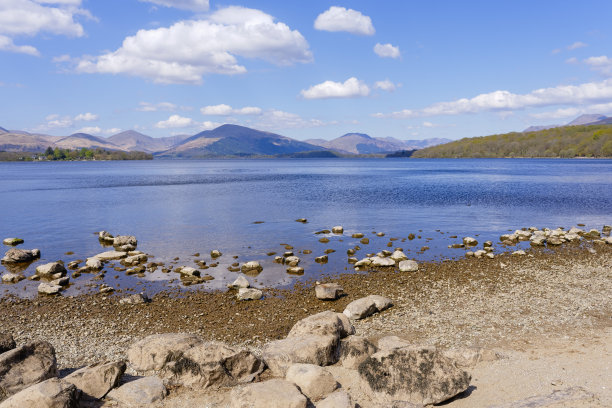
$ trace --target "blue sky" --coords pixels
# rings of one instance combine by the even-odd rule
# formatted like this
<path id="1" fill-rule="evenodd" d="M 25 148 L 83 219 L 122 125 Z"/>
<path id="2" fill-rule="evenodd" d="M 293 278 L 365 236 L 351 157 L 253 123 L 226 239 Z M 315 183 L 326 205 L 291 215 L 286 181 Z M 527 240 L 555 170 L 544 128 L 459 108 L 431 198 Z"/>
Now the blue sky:
<path id="1" fill-rule="evenodd" d="M 235 123 L 300 139 L 317 138 L 331 139 L 349 132 L 364 132 L 373 136 L 412 139 L 443 137 L 454 139 L 520 130 L 530 125 L 564 123 L 583 113 L 612 114 L 612 1 L 377 1 L 295 1 L 249 0 L 226 2 L 201 0 L 0 0 L 0 127 L 64 136 L 80 130 L 105 137 L 123 130 L 134 129 L 152 136 L 191 134 L 226 123 Z"/>

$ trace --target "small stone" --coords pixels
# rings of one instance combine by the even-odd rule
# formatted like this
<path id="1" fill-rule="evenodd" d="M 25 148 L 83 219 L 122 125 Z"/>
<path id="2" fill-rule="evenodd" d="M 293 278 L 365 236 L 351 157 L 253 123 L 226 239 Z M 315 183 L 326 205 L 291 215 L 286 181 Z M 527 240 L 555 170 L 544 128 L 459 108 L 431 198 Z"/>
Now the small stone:
<path id="1" fill-rule="evenodd" d="M 193 277 L 199 277 L 200 275 L 200 271 L 194 268 L 190 267 L 182 267 L 181 269 L 177 268 L 181 275 Z"/>
<path id="2" fill-rule="evenodd" d="M 412 260 L 404 260 L 399 263 L 399 268 L 400 272 L 413 272 L 418 271 L 418 264 L 416 261 Z"/>
<path id="3" fill-rule="evenodd" d="M 237 295 L 237 299 L 240 300 L 258 300 L 262 298 L 263 297 L 263 293 L 261 290 L 253 288 L 240 288 Z"/>
<path id="4" fill-rule="evenodd" d="M 332 228 L 332 233 L 337 234 L 343 234 L 344 230 L 342 226 L 335 226 L 333 227 Z"/>
<path id="5" fill-rule="evenodd" d="M 250 284 L 248 280 L 243 276 L 239 276 L 233 283 L 227 285 L 228 287 L 233 289 L 248 288 L 250 287 Z"/>
<path id="6" fill-rule="evenodd" d="M 118 302 L 121 304 L 135 305 L 136 304 L 142 304 L 150 302 L 150 300 L 146 294 L 142 293 L 137 293 L 139 294 L 133 294 L 124 298 L 123 298 Z"/>
<path id="7" fill-rule="evenodd" d="M 13 273 L 6 273 L 2 275 L 2 282 L 4 283 L 8 283 L 15 284 L 26 278 L 22 275 Z"/>
<path id="8" fill-rule="evenodd" d="M 315 262 L 320 263 L 327 263 L 328 261 L 328 257 L 327 255 L 323 255 L 315 258 Z"/>
<path id="9" fill-rule="evenodd" d="M 3 244 L 9 246 L 16 246 L 21 244 L 24 243 L 24 240 L 19 238 L 6 238 L 3 240 Z"/>
<path id="10" fill-rule="evenodd" d="M 63 289 L 62 286 L 54 284 L 43 282 L 38 286 L 37 290 L 39 294 L 49 295 L 53 295 L 57 294 Z"/>
<path id="11" fill-rule="evenodd" d="M 364 237 L 364 234 L 362 233 L 355 233 L 350 236 L 355 239 L 359 239 Z"/>
<path id="12" fill-rule="evenodd" d="M 463 240 L 463 244 L 466 246 L 474 246 L 478 244 L 478 242 L 475 238 L 471 237 L 464 237 Z"/>
<path id="13" fill-rule="evenodd" d="M 214 259 L 218 258 L 222 256 L 222 253 L 218 250 L 212 250 L 210 254 L 213 259 Z"/>
<path id="14" fill-rule="evenodd" d="M 307 223 L 307 219 L 305 218 L 299 218 L 294 221 L 302 223 Z"/>
<path id="15" fill-rule="evenodd" d="M 326 283 L 320 284 L 315 286 L 315 294 L 318 299 L 323 300 L 336 300 L 343 292 L 343 288 L 339 285 L 335 283 Z"/>

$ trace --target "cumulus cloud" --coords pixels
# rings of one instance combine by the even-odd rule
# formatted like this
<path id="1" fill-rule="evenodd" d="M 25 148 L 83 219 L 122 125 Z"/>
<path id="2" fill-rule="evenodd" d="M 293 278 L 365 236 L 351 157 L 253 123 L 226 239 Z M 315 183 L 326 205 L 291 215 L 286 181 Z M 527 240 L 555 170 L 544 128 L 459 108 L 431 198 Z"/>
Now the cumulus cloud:
<path id="1" fill-rule="evenodd" d="M 262 115 L 254 125 L 256 128 L 274 131 L 283 129 L 304 128 L 310 128 L 324 126 L 330 124 L 314 118 L 304 118 L 297 114 L 275 109 L 271 109 L 264 112 Z"/>
<path id="2" fill-rule="evenodd" d="M 112 128 L 104 130 L 104 133 L 109 135 L 113 135 L 121 132 L 123 130 L 120 128 Z"/>
<path id="3" fill-rule="evenodd" d="M 364 15 L 360 12 L 355 10 L 342 7 L 332 6 L 326 11 L 320 14 L 316 19 L 314 23 L 314 28 L 318 30 L 334 32 L 343 31 L 354 34 L 371 36 L 375 34 L 375 30 L 370 17 Z"/>
<path id="4" fill-rule="evenodd" d="M 583 61 L 588 65 L 594 70 L 606 76 L 612 76 L 612 58 L 605 56 L 600 56 L 596 57 L 592 57 L 588 58 Z"/>
<path id="5" fill-rule="evenodd" d="M 325 81 L 325 82 L 312 86 L 306 90 L 301 90 L 301 95 L 306 99 L 318 99 L 341 98 L 351 98 L 364 96 L 368 96 L 370 92 L 368 85 L 354 77 L 352 77 L 343 82 Z"/>
<path id="6" fill-rule="evenodd" d="M 538 89 L 526 94 L 515 94 L 508 91 L 500 90 L 485 94 L 481 94 L 469 99 L 465 98 L 454 101 L 436 103 L 425 108 L 416 110 L 406 109 L 390 113 L 377 113 L 372 116 L 376 117 L 407 118 L 423 116 L 452 115 L 490 111 L 518 110 L 533 107 L 561 105 L 579 105 L 612 99 L 612 79 L 599 82 L 593 82 L 576 85 L 562 85 L 554 87 Z"/>
<path id="7" fill-rule="evenodd" d="M 102 129 L 100 127 L 96 126 L 94 127 L 84 127 L 76 131 L 75 133 L 83 133 L 90 134 L 94 135 L 102 133 Z"/>
<path id="8" fill-rule="evenodd" d="M 258 107 L 244 107 L 239 109 L 235 109 L 228 105 L 224 104 L 217 105 L 213 105 L 202 107 L 200 110 L 203 115 L 209 115 L 226 116 L 235 114 L 236 115 L 258 115 L 262 113 L 262 109 Z"/>
<path id="9" fill-rule="evenodd" d="M 384 81 L 379 81 L 375 82 L 374 87 L 376 89 L 378 89 L 390 92 L 394 91 L 396 89 L 396 85 L 392 82 L 389 80 L 382 80 Z"/>
<path id="10" fill-rule="evenodd" d="M 98 119 L 100 117 L 96 114 L 94 114 L 87 112 L 88 113 L 84 113 L 76 115 L 74 118 L 75 121 L 93 121 Z"/>
<path id="11" fill-rule="evenodd" d="M 138 1 L 152 3 L 157 5 L 176 8 L 186 10 L 197 12 L 201 12 L 208 11 L 209 7 L 209 0 L 140 0 Z"/>
<path id="12" fill-rule="evenodd" d="M 192 119 L 187 117 L 183 117 L 179 115 L 171 115 L 167 120 L 156 122 L 155 127 L 163 129 L 174 128 L 182 128 L 193 127 L 197 125 L 197 122 Z"/>
<path id="13" fill-rule="evenodd" d="M 580 41 L 577 41 L 572 44 L 567 46 L 567 50 L 574 50 L 580 48 L 581 48 L 589 46 L 587 44 Z"/>
<path id="14" fill-rule="evenodd" d="M 177 109 L 177 105 L 167 102 L 161 102 L 156 104 L 145 102 L 139 102 L 139 106 L 136 110 L 144 112 L 167 111 L 173 111 Z"/>
<path id="15" fill-rule="evenodd" d="M 399 47 L 393 45 L 388 43 L 384 44 L 377 43 L 374 47 L 374 51 L 379 57 L 384 58 L 391 58 L 395 59 L 401 56 L 400 52 Z"/>
<path id="16" fill-rule="evenodd" d="M 21 45 L 21 46 L 14 44 L 13 40 L 6 36 L 0 35 L 0 51 L 5 51 L 30 55 L 35 56 L 40 56 L 40 53 L 35 47 L 27 45 Z"/>
<path id="17" fill-rule="evenodd" d="M 152 79 L 155 83 L 173 83 L 200 84 L 204 74 L 240 74 L 248 70 L 238 62 L 238 57 L 250 59 L 261 59 L 279 65 L 312 62 L 312 54 L 306 41 L 299 31 L 290 29 L 287 25 L 281 22 L 275 22 L 273 17 L 259 10 L 235 6 L 231 6 L 214 12 L 205 19 L 180 21 L 169 27 L 138 31 L 135 35 L 125 38 L 121 47 L 114 51 L 95 57 L 83 56 L 76 66 L 76 72 L 93 73 L 124 74 Z"/>

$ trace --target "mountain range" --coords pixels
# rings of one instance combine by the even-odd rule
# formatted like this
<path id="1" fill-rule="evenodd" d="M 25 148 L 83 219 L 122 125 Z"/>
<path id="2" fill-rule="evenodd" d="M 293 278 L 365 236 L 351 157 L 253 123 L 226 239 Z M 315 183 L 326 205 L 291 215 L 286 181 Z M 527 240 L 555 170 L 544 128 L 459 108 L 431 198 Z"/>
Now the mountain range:
<path id="1" fill-rule="evenodd" d="M 246 157 L 251 156 L 269 156 L 292 157 L 299 153 L 301 157 L 307 157 L 364 154 L 379 154 L 405 150 L 412 150 L 447 142 L 447 139 L 409 140 L 404 141 L 390 137 L 382 138 L 375 138 L 363 133 L 350 133 L 329 141 L 318 139 L 300 141 L 274 133 L 261 131 L 242 126 L 227 124 L 211 130 L 204 131 L 192 136 L 186 135 L 154 138 L 132 130 L 125 131 L 106 138 L 98 137 L 84 133 L 78 133 L 65 137 L 37 134 L 0 128 L 0 151 L 27 152 L 42 152 L 48 148 L 77 149 L 83 148 L 122 151 L 140 151 L 153 154 L 161 158 L 188 158 L 230 156 Z"/>
<path id="2" fill-rule="evenodd" d="M 533 132 L 555 128 L 559 127 L 570 126 L 589 125 L 593 125 L 612 124 L 612 117 L 608 117 L 604 115 L 600 114 L 583 114 L 570 122 L 564 125 L 556 124 L 552 125 L 530 126 L 522 132 Z"/>

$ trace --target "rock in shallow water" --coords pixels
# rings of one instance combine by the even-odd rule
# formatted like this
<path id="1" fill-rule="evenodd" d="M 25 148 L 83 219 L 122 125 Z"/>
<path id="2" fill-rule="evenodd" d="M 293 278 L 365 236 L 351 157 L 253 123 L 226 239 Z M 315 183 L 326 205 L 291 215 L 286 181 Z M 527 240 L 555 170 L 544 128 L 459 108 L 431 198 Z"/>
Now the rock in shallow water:
<path id="1" fill-rule="evenodd" d="M 63 288 L 62 286 L 56 284 L 43 282 L 38 286 L 37 290 L 39 294 L 48 295 L 54 295 L 59 293 Z"/>
<path id="2" fill-rule="evenodd" d="M 24 240 L 19 238 L 6 238 L 3 240 L 3 244 L 9 246 L 15 246 L 24 243 Z"/>
<path id="3" fill-rule="evenodd" d="M 250 284 L 248 280 L 243 276 L 239 276 L 233 283 L 227 285 L 229 289 L 230 288 L 235 289 L 246 288 L 250 287 Z"/>
<path id="4" fill-rule="evenodd" d="M 27 250 L 12 248 L 7 251 L 5 255 L 1 260 L 2 262 L 7 263 L 21 263 L 30 262 L 40 257 L 40 250 L 38 249 Z"/>

